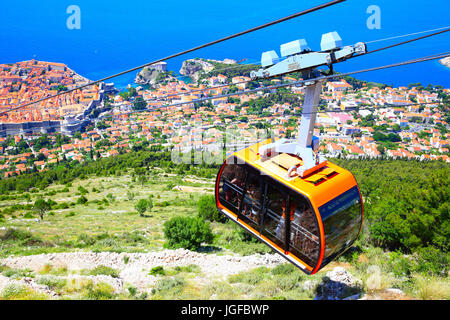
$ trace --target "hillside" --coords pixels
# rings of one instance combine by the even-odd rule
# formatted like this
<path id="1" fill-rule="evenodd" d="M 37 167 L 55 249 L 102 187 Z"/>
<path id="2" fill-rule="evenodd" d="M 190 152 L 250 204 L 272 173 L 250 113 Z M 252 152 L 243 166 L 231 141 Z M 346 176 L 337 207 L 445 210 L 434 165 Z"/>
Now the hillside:
<path id="1" fill-rule="evenodd" d="M 334 160 L 339 164 L 352 170 L 360 184 L 365 202 L 365 219 L 364 232 L 351 251 L 314 276 L 307 276 L 287 263 L 265 246 L 249 239 L 233 223 L 209 222 L 214 236 L 213 242 L 204 244 L 196 251 L 167 249 L 163 228 L 165 222 L 176 216 L 197 216 L 199 199 L 206 194 L 213 194 L 216 167 L 174 166 L 167 153 L 140 151 L 82 165 L 64 166 L 45 172 L 1 180 L 0 251 L 0 296 L 8 299 L 23 294 L 27 298 L 44 294 L 46 298 L 83 298 L 157 299 L 161 298 L 204 299 L 268 299 L 361 298 L 368 299 L 380 297 L 398 299 L 416 298 L 449 299 L 448 249 L 444 240 L 448 238 L 448 178 L 450 166 L 442 162 Z M 52 205 L 41 222 L 32 206 L 41 197 Z M 134 208 L 138 200 L 151 198 L 154 207 L 141 217 Z"/>

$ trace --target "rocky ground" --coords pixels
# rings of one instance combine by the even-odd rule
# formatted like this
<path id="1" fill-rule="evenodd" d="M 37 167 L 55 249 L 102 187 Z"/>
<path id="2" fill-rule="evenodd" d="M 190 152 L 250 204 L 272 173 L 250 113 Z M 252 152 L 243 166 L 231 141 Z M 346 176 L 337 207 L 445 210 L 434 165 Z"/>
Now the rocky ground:
<path id="1" fill-rule="evenodd" d="M 227 255 L 205 254 L 182 249 L 147 253 L 79 252 L 55 253 L 17 257 L 11 257 L 0 260 L 0 264 L 15 269 L 28 269 L 38 273 L 48 266 L 67 269 L 67 274 L 60 277 L 65 279 L 72 283 L 82 280 L 91 280 L 95 283 L 101 282 L 109 284 L 118 293 L 125 291 L 127 287 L 132 286 L 136 288 L 141 292 L 149 292 L 159 277 L 148 274 L 150 270 L 158 265 L 167 268 L 181 266 L 196 265 L 201 268 L 201 272 L 197 275 L 195 280 L 200 283 L 208 283 L 215 280 L 224 280 L 230 275 L 246 271 L 262 266 L 273 267 L 286 261 L 278 255 L 272 254 L 256 254 L 248 256 Z M 362 295 L 362 281 L 354 278 L 344 267 L 336 267 L 327 273 L 320 284 L 309 279 L 303 283 L 303 288 L 318 287 L 316 300 L 326 300 L 408 299 L 399 289 L 388 289 L 376 295 Z M 11 284 L 25 285 L 38 292 L 43 293 L 52 298 L 58 298 L 58 294 L 46 286 L 37 283 L 37 279 L 28 277 L 17 280 L 0 275 L 0 290 Z M 115 277 L 107 275 L 84 275 L 75 273 L 81 270 L 90 270 L 101 266 L 105 266 L 119 271 L 119 276 Z"/>
<path id="2" fill-rule="evenodd" d="M 141 291 L 145 291 L 157 281 L 157 276 L 148 275 L 152 268 L 159 266 L 166 268 L 179 266 L 198 265 L 201 269 L 201 275 L 198 281 L 223 280 L 229 275 L 252 269 L 261 266 L 272 267 L 286 261 L 281 257 L 273 254 L 242 256 L 220 255 L 200 253 L 182 249 L 176 250 L 166 250 L 158 252 L 146 253 L 80 252 L 54 253 L 30 256 L 12 257 L 0 260 L 0 264 L 16 269 L 29 269 L 35 272 L 39 272 L 49 265 L 56 269 L 65 268 L 69 271 L 89 270 L 101 266 L 109 267 L 121 271 L 118 278 L 103 275 L 99 276 L 84 276 L 73 274 L 66 277 L 69 279 L 87 277 L 95 282 L 99 281 L 107 283 L 114 287 L 117 293 L 122 291 L 125 285 L 133 286 Z M 33 279 L 27 278 L 20 280 L 12 280 L 0 275 L 0 291 L 11 282 L 16 282 L 27 285 L 36 290 L 49 294 L 48 290 L 41 286 L 36 285 Z"/>

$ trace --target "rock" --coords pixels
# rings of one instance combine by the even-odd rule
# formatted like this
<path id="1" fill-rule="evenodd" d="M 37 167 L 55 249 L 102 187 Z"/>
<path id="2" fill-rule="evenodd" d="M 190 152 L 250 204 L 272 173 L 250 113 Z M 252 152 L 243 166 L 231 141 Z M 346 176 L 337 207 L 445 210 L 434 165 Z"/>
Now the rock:
<path id="1" fill-rule="evenodd" d="M 135 79 L 135 83 L 145 85 L 149 85 L 153 87 L 157 84 L 164 81 L 168 81 L 175 78 L 168 72 L 161 71 L 155 69 L 150 66 L 143 68 L 137 75 Z"/>
<path id="2" fill-rule="evenodd" d="M 359 293 L 345 298 L 342 300 L 359 300 L 361 296 L 361 294 Z"/>
<path id="3" fill-rule="evenodd" d="M 344 268 L 340 267 L 336 267 L 331 271 L 329 271 L 323 279 L 322 282 L 318 288 L 318 293 L 317 300 L 341 300 L 347 297 L 353 293 L 353 296 L 356 295 L 355 292 L 359 294 L 362 289 L 362 285 L 361 281 L 356 279 L 348 272 Z"/>
<path id="4" fill-rule="evenodd" d="M 214 66 L 210 63 L 206 61 L 199 59 L 191 59 L 184 61 L 181 68 L 179 72 L 182 75 L 190 77 L 193 81 L 197 82 L 200 76 L 200 73 L 205 72 L 205 73 L 209 72 L 214 69 Z"/>
<path id="5" fill-rule="evenodd" d="M 210 278 L 225 278 L 229 275 L 238 273 L 262 266 L 272 267 L 285 262 L 283 258 L 275 254 L 254 254 L 249 256 L 208 254 L 190 251 L 185 249 L 178 249 L 144 253 L 126 253 L 102 252 L 98 253 L 81 251 L 44 254 L 0 259 L 0 263 L 13 268 L 28 268 L 36 272 L 42 270 L 46 264 L 50 264 L 55 268 L 63 266 L 70 271 L 75 271 L 83 269 L 91 270 L 102 265 L 116 269 L 119 273 L 119 279 L 104 275 L 93 276 L 71 274 L 63 277 L 68 280 L 68 285 L 78 287 L 87 281 L 91 280 L 95 282 L 105 282 L 111 285 L 117 293 L 126 290 L 125 283 L 143 291 L 154 285 L 159 278 L 149 275 L 149 270 L 157 266 L 164 266 L 165 269 L 194 264 L 198 265 L 202 272 L 201 277 L 206 281 Z M 33 278 L 25 278 L 21 283 L 52 296 L 56 295 L 45 286 L 38 285 Z M 10 279 L 0 275 L 0 289 L 9 284 Z M 127 265 L 123 259 L 125 255 L 129 257 Z"/>
<path id="6" fill-rule="evenodd" d="M 303 283 L 303 289 L 307 291 L 313 290 L 317 284 L 316 282 L 311 280 L 308 280 Z"/>
<path id="7" fill-rule="evenodd" d="M 440 63 L 445 66 L 450 68 L 450 57 L 449 57 L 439 60 Z"/>
<path id="8" fill-rule="evenodd" d="M 4 276 L 0 274 L 0 292 L 8 285 L 10 280 L 9 278 Z"/>
<path id="9" fill-rule="evenodd" d="M 393 288 L 389 288 L 384 290 L 388 293 L 400 295 L 405 295 L 403 291 L 399 289 Z"/>

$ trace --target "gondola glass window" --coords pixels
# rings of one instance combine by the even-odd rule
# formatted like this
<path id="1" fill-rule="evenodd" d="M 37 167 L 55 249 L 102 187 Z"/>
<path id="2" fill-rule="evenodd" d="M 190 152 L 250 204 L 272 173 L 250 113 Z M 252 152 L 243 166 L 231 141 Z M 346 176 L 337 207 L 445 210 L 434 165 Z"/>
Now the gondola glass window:
<path id="1" fill-rule="evenodd" d="M 361 200 L 358 188 L 355 186 L 338 197 L 323 205 L 319 209 L 324 226 L 326 243 L 324 260 L 321 264 L 326 264 L 354 242 L 359 233 L 361 222 L 361 215 L 362 211 Z"/>
<path id="2" fill-rule="evenodd" d="M 263 229 L 263 233 L 266 237 L 279 246 L 284 249 L 285 247 L 285 234 L 286 228 L 285 223 L 286 199 L 286 195 L 279 190 L 273 186 L 269 184 L 267 189 L 266 204 L 266 210 L 264 216 Z"/>
<path id="3" fill-rule="evenodd" d="M 220 189 L 219 193 L 222 200 L 226 202 L 231 209 L 237 214 L 239 210 L 241 203 L 242 195 L 245 182 L 246 174 L 244 166 L 235 164 L 229 164 L 224 167 L 219 187 Z"/>
<path id="4" fill-rule="evenodd" d="M 318 260 L 320 251 L 319 234 L 317 221 L 313 210 L 311 206 L 303 196 L 295 196 L 297 197 L 290 196 L 290 227 L 289 250 L 291 252 L 300 258 L 305 262 L 312 266 L 316 264 Z"/>
<path id="5" fill-rule="evenodd" d="M 246 189 L 242 211 L 242 215 L 240 217 L 247 223 L 252 226 L 255 230 L 259 230 L 259 227 L 261 219 L 261 214 L 263 190 L 263 186 L 261 176 L 257 172 L 253 170 L 249 170 L 246 183 Z"/>

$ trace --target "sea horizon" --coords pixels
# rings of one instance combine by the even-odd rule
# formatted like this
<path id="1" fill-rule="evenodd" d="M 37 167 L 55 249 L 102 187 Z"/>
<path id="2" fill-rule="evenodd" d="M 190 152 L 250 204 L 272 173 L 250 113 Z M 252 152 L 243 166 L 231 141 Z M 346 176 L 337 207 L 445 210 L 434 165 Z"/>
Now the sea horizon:
<path id="1" fill-rule="evenodd" d="M 49 0 L 38 3 L 29 0 L 18 3 L 6 3 L 0 15 L 0 63 L 12 63 L 31 59 L 63 63 L 82 76 L 93 81 L 164 57 L 231 34 L 322 4 L 327 1 L 287 1 L 275 6 L 269 0 L 262 0 L 257 3 L 230 0 L 226 2 L 215 3 L 199 0 L 187 3 L 177 0 L 164 2 L 158 1 L 87 1 Z M 417 0 L 407 1 L 363 0 L 345 2 L 244 36 L 167 61 L 168 69 L 178 74 L 183 61 L 196 57 L 221 60 L 227 58 L 238 60 L 246 58 L 253 62 L 258 61 L 263 51 L 274 50 L 278 52 L 280 44 L 305 37 L 312 50 L 320 50 L 320 38 L 323 33 L 337 30 L 346 45 L 383 39 L 390 37 L 445 27 L 450 24 L 446 13 L 450 7 L 448 0 L 435 0 L 433 6 L 425 7 Z M 335 67 L 337 72 L 347 72 L 394 63 L 447 51 L 450 47 L 450 32 L 374 54 L 350 60 Z M 437 60 L 402 67 L 355 75 L 357 79 L 382 83 L 396 87 L 416 83 L 440 85 L 450 89 L 450 69 L 442 65 Z M 66 9 L 75 3 L 81 10 L 81 28 L 72 30 L 67 27 L 68 14 Z M 367 22 L 371 15 L 366 12 L 371 5 L 379 6 L 381 12 L 380 29 L 368 29 Z M 137 71 L 111 80 L 119 89 L 133 84 Z M 418 36 L 412 36 L 368 44 L 369 51 Z"/>

